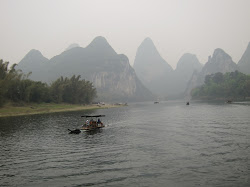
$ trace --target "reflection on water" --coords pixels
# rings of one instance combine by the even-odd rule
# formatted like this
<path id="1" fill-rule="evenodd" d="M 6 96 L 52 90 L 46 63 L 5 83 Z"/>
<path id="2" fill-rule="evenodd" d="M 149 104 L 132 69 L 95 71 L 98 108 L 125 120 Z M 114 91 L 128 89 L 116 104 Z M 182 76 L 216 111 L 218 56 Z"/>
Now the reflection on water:
<path id="1" fill-rule="evenodd" d="M 103 120 L 106 127 L 92 132 L 83 132 L 79 134 L 68 134 L 68 129 L 80 128 L 84 121 L 80 116 L 87 113 L 83 112 L 73 112 L 5 118 L 0 118 L 0 144 L 1 148 L 0 157 L 0 186 L 250 186 L 250 180 L 250 109 L 248 104 L 203 103 L 191 103 L 187 107 L 185 102 L 161 102 L 156 105 L 152 103 L 135 103 L 125 107 L 88 111 L 89 114 L 103 114 L 107 116 Z"/>

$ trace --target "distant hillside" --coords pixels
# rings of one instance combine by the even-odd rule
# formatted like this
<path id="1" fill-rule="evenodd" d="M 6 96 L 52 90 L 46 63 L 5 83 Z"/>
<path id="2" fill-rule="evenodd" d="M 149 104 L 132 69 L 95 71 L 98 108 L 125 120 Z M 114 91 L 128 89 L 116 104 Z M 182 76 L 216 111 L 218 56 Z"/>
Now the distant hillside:
<path id="1" fill-rule="evenodd" d="M 174 88 L 177 94 L 179 93 L 183 93 L 185 90 L 188 83 L 188 82 L 192 76 L 192 74 L 195 72 L 193 71 L 200 72 L 202 68 L 202 65 L 194 54 L 186 53 L 180 58 L 177 64 L 177 66 L 174 72 L 174 77 L 173 81 L 175 81 L 175 86 Z"/>
<path id="2" fill-rule="evenodd" d="M 166 95 L 171 92 L 171 78 L 173 75 L 173 70 L 171 66 L 161 57 L 154 44 L 150 38 L 146 38 L 141 44 L 137 50 L 136 57 L 135 56 L 134 66 L 133 66 L 139 78 L 146 87 L 151 90 L 151 92 L 155 93 L 162 96 Z"/>
<path id="3" fill-rule="evenodd" d="M 139 78 L 147 88 L 160 97 L 171 99 L 183 97 L 183 94 L 187 86 L 187 84 L 191 77 L 194 71 L 200 71 L 203 65 L 200 63 L 195 55 L 186 53 L 180 59 L 177 65 L 176 70 L 173 70 L 171 66 L 163 59 L 157 50 L 153 42 L 150 38 L 146 38 L 141 44 L 138 48 L 135 59 L 134 64 L 134 68 Z"/>
<path id="4" fill-rule="evenodd" d="M 28 74 L 29 72 L 33 72 L 32 73 L 30 76 L 31 79 L 37 81 L 43 80 L 44 77 L 46 77 L 46 66 L 48 65 L 49 61 L 49 60 L 42 55 L 40 51 L 33 49 L 32 50 L 28 52 L 28 53 L 18 64 L 16 68 L 16 69 L 20 69 L 24 72 L 22 73 Z"/>
<path id="5" fill-rule="evenodd" d="M 224 73 L 228 72 L 232 72 L 239 69 L 236 63 L 232 61 L 232 60 L 231 56 L 230 56 L 221 49 L 219 48 L 217 48 L 216 50 L 215 48 L 212 58 L 209 57 L 208 61 L 204 66 L 202 70 L 202 74 L 205 75 L 206 75 L 219 72 Z"/>
<path id="6" fill-rule="evenodd" d="M 230 56 L 221 49 L 217 48 L 219 49 L 215 49 L 212 57 L 209 56 L 208 62 L 204 65 L 201 71 L 202 72 L 194 72 L 192 76 L 187 85 L 186 91 L 186 95 L 189 95 L 192 89 L 203 84 L 205 79 L 205 76 L 219 72 L 224 73 L 229 72 L 233 72 L 239 69 L 235 62 L 233 62 L 231 56 Z"/>
<path id="7" fill-rule="evenodd" d="M 25 57 L 20 63 L 22 62 L 22 66 L 18 66 L 22 69 L 25 65 L 27 71 L 32 71 L 33 73 L 31 78 L 35 80 L 38 79 L 50 83 L 61 76 L 68 77 L 75 75 L 81 75 L 82 78 L 93 82 L 93 83 L 97 90 L 98 99 L 108 101 L 132 101 L 153 100 L 153 94 L 145 88 L 137 77 L 132 67 L 130 66 L 128 58 L 124 55 L 117 54 L 104 37 L 98 36 L 86 48 L 78 47 L 74 47 L 54 57 L 45 63 L 41 70 L 40 74 L 34 72 L 36 68 L 34 64 L 37 64 L 37 58 L 31 58 L 28 62 Z M 44 73 L 44 77 L 39 75 Z"/>
<path id="8" fill-rule="evenodd" d="M 250 41 L 249 43 L 246 50 L 245 51 L 243 55 L 239 61 L 238 64 L 240 71 L 246 74 L 250 74 Z"/>

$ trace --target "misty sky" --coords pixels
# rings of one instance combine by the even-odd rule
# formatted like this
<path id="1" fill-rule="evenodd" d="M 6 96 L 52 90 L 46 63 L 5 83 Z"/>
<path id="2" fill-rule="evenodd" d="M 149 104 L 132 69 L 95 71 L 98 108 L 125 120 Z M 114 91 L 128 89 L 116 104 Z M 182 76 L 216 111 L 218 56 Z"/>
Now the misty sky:
<path id="1" fill-rule="evenodd" d="M 50 58 L 61 53 L 72 43 L 78 43 L 81 47 L 85 47 L 97 36 L 104 36 L 117 53 L 122 53 L 128 56 L 131 64 L 133 64 L 137 49 L 141 43 L 146 37 L 150 37 L 156 46 L 162 57 L 174 68 L 180 57 L 187 52 L 195 54 L 203 65 L 216 48 L 223 48 L 233 59 L 237 63 L 250 41 L 250 0 L 0 0 L 0 10 L 1 14 L 0 21 L 1 30 L 0 35 L 0 59 L 13 63 L 17 63 L 32 49 L 36 49 L 42 52 L 45 57 Z"/>

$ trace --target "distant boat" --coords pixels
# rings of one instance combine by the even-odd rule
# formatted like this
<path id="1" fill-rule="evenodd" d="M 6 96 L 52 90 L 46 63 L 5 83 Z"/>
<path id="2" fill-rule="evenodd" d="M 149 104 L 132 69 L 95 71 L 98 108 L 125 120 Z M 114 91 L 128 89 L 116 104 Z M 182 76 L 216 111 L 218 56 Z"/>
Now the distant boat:
<path id="1" fill-rule="evenodd" d="M 232 100 L 227 100 L 226 103 L 231 104 L 232 102 Z"/>
<path id="2" fill-rule="evenodd" d="M 157 101 L 155 101 L 154 104 L 159 104 L 159 102 Z"/>
<path id="3" fill-rule="evenodd" d="M 189 105 L 189 102 L 187 102 L 186 105 Z"/>

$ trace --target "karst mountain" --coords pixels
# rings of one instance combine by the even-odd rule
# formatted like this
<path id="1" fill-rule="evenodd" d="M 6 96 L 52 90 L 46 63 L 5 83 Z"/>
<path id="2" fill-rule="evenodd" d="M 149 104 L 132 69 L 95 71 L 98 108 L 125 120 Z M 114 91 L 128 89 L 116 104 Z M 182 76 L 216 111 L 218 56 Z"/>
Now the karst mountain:
<path id="1" fill-rule="evenodd" d="M 138 78 L 134 70 L 130 65 L 128 58 L 122 54 L 117 54 L 104 37 L 98 36 L 86 48 L 78 47 L 76 46 L 63 52 L 49 60 L 42 56 L 37 50 L 33 50 L 26 55 L 17 66 L 25 73 L 32 72 L 31 79 L 50 83 L 62 76 L 65 77 L 70 77 L 74 75 L 81 75 L 81 78 L 92 81 L 97 90 L 99 100 L 108 101 L 135 101 L 152 100 L 153 95 L 141 82 Z"/>

